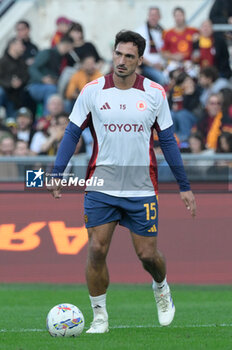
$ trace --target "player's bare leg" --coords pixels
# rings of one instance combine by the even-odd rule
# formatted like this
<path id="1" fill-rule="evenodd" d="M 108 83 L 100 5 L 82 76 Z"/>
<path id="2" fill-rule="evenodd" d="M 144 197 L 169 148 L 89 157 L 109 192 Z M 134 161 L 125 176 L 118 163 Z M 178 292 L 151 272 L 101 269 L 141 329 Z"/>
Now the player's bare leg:
<path id="1" fill-rule="evenodd" d="M 157 238 L 153 236 L 151 237 L 146 237 L 131 233 L 132 239 L 135 249 L 137 255 L 141 261 L 145 270 L 149 272 L 155 281 L 161 283 L 164 279 L 166 275 L 166 266 L 165 259 L 163 255 L 157 248 Z"/>
<path id="2" fill-rule="evenodd" d="M 86 272 L 86 278 L 90 296 L 91 303 L 93 310 L 94 317 L 90 328 L 86 333 L 104 333 L 108 331 L 108 315 L 106 309 L 106 294 L 107 288 L 109 284 L 109 278 L 108 269 L 106 263 L 106 259 L 110 244 L 113 233 L 117 222 L 111 222 L 106 224 L 90 228 L 88 228 L 89 245 L 88 246 L 88 254 Z"/>
<path id="3" fill-rule="evenodd" d="M 175 308 L 171 296 L 170 289 L 167 283 L 166 278 L 166 266 L 165 259 L 163 255 L 157 248 L 157 237 L 146 237 L 131 233 L 132 239 L 135 249 L 137 255 L 141 261 L 145 270 L 148 271 L 153 278 L 153 285 L 152 285 L 157 305 L 158 315 L 159 321 L 161 325 L 165 326 L 169 325 L 172 321 L 174 317 L 175 312 Z"/>

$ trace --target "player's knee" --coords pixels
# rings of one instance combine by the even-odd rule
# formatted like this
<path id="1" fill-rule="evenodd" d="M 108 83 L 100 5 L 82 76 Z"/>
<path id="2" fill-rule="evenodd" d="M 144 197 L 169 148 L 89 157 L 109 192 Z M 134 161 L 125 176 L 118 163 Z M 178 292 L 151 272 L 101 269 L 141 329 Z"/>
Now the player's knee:
<path id="1" fill-rule="evenodd" d="M 142 250 L 138 252 L 138 256 L 141 261 L 143 264 L 144 265 L 149 265 L 154 264 L 155 256 L 155 252 L 151 250 Z"/>
<path id="2" fill-rule="evenodd" d="M 105 260 L 106 256 L 106 249 L 105 245 L 100 243 L 101 242 L 96 241 L 92 241 L 90 244 L 89 255 L 89 257 L 92 263 L 97 263 Z"/>

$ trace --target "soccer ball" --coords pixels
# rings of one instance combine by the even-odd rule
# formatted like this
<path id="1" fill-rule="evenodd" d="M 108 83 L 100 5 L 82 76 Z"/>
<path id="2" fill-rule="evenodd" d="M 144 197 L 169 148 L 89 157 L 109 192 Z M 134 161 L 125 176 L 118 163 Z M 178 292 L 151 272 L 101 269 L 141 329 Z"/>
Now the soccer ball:
<path id="1" fill-rule="evenodd" d="M 46 320 L 48 332 L 49 332 L 51 336 L 56 337 L 74 337 L 79 336 L 82 332 L 84 328 L 84 317 L 81 311 L 75 305 L 64 303 L 65 304 L 60 304 L 53 307 L 49 312 L 47 316 L 47 320 Z"/>

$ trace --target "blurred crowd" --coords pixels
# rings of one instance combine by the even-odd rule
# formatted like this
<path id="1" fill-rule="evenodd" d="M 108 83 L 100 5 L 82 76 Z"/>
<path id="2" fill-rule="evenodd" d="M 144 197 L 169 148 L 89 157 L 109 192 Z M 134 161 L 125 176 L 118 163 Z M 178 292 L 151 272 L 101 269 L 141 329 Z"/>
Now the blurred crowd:
<path id="1" fill-rule="evenodd" d="M 215 0 L 208 18 L 203 21 L 199 28 L 189 27 L 186 22 L 185 10 L 179 6 L 173 10 L 173 15 L 175 26 L 171 28 L 162 28 L 162 15 L 158 7 L 149 8 L 147 16 L 139 28 L 131 28 L 141 34 L 146 40 L 143 66 L 137 72 L 164 86 L 168 99 L 174 124 L 175 135 L 181 151 L 200 154 L 227 153 L 232 153 L 232 76 L 229 46 L 232 42 L 232 32 L 213 32 L 213 23 L 232 23 L 232 2 L 228 0 Z M 30 39 L 30 22 L 21 19 L 15 26 L 15 35 L 8 42 L 4 53 L 0 59 L 0 156 L 55 155 L 69 120 L 68 116 L 82 88 L 89 82 L 101 76 L 107 69 L 110 73 L 112 69 L 93 43 L 85 40 L 84 29 L 80 23 L 74 22 L 65 17 L 59 17 L 56 21 L 56 27 L 49 48 L 41 50 Z M 75 152 L 85 152 L 90 156 L 92 149 L 92 139 L 89 129 L 85 129 Z M 160 152 L 157 136 L 154 132 L 154 145 L 156 152 Z"/>

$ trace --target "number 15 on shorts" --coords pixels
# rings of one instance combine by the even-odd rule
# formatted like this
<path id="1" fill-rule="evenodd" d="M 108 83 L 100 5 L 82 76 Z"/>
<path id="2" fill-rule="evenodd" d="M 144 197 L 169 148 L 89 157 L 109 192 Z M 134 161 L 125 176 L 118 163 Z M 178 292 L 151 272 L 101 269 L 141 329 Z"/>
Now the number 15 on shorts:
<path id="1" fill-rule="evenodd" d="M 147 221 L 148 233 L 154 233 L 154 235 L 157 235 L 158 223 L 158 208 L 156 200 L 150 202 L 144 203 L 146 220 Z"/>
<path id="2" fill-rule="evenodd" d="M 154 202 L 150 202 L 152 203 L 145 203 L 144 206 L 146 209 L 146 218 L 148 221 L 151 220 L 155 220 L 157 216 L 156 203 Z"/>

